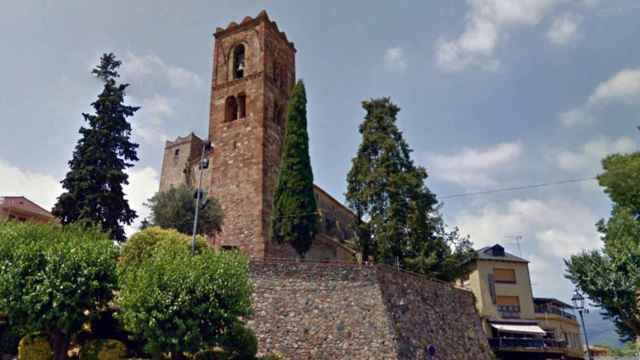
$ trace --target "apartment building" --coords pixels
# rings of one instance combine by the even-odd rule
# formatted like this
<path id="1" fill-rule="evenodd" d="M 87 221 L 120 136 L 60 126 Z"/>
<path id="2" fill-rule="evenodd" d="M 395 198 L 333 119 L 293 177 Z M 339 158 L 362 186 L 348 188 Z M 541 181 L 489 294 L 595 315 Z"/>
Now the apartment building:
<path id="1" fill-rule="evenodd" d="M 528 359 L 535 360 L 558 359 L 573 360 L 584 359 L 579 325 L 571 311 L 571 306 L 559 300 L 551 298 L 534 298 L 532 289 L 528 261 L 505 251 L 504 247 L 497 244 L 477 250 L 477 256 L 468 264 L 470 271 L 468 275 L 459 281 L 459 286 L 473 292 L 476 298 L 476 306 L 482 321 L 482 326 L 497 357 L 503 360 L 517 359 L 522 360 Z"/>

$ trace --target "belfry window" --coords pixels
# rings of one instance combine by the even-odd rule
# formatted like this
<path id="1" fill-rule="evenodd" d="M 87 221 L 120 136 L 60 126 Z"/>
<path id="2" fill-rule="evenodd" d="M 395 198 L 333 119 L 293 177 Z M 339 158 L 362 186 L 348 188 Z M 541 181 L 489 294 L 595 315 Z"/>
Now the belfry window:
<path id="1" fill-rule="evenodd" d="M 246 116 L 246 95 L 244 94 L 240 94 L 237 99 L 238 107 L 238 118 L 245 118 Z"/>
<path id="2" fill-rule="evenodd" d="M 235 97 L 234 96 L 230 96 L 226 99 L 225 104 L 225 122 L 229 122 L 237 119 L 238 117 L 238 105 Z"/>
<path id="3" fill-rule="evenodd" d="M 244 77 L 245 65 L 245 48 L 243 44 L 239 44 L 234 48 L 233 53 L 232 71 L 233 79 L 240 79 Z"/>

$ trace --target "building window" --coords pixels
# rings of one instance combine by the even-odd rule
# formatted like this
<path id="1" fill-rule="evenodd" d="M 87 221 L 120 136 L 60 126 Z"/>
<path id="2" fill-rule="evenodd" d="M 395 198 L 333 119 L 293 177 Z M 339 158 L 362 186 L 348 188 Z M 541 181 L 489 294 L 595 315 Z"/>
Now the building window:
<path id="1" fill-rule="evenodd" d="M 245 118 L 246 116 L 246 95 L 244 94 L 240 94 L 237 99 L 238 107 L 238 118 Z"/>
<path id="2" fill-rule="evenodd" d="M 235 79 L 240 79 L 244 77 L 245 65 L 245 48 L 243 44 L 239 44 L 234 48 L 232 56 L 232 77 L 235 81 Z"/>
<path id="3" fill-rule="evenodd" d="M 225 122 L 229 122 L 237 119 L 238 117 L 238 105 L 235 96 L 231 96 L 226 99 L 225 106 Z"/>
<path id="4" fill-rule="evenodd" d="M 498 311 L 503 318 L 520 318 L 520 309 L 519 298 L 516 296 L 502 296 L 498 295 L 496 298 L 496 306 Z"/>
<path id="5" fill-rule="evenodd" d="M 514 284 L 516 283 L 516 279 L 515 270 L 513 269 L 506 269 L 494 268 L 493 275 L 494 273 L 494 278 L 496 283 L 503 283 Z"/>
<path id="6" fill-rule="evenodd" d="M 174 152 L 174 156 L 177 157 L 179 156 L 180 150 L 179 148 L 176 148 Z"/>

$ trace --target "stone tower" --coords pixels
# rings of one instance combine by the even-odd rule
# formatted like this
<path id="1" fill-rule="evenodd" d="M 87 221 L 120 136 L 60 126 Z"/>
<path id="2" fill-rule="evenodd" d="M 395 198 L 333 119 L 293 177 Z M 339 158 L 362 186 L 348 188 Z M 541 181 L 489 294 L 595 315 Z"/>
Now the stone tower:
<path id="1" fill-rule="evenodd" d="M 213 143 L 209 184 L 209 192 L 220 201 L 225 215 L 223 232 L 214 239 L 215 245 L 225 248 L 238 248 L 251 256 L 264 257 L 270 252 L 269 229 L 272 201 L 280 159 L 281 147 L 284 135 L 285 109 L 295 81 L 295 47 L 263 10 L 256 18 L 247 17 L 239 24 L 232 22 L 226 29 L 218 28 L 214 35 L 214 54 L 209 126 L 209 139 Z"/>

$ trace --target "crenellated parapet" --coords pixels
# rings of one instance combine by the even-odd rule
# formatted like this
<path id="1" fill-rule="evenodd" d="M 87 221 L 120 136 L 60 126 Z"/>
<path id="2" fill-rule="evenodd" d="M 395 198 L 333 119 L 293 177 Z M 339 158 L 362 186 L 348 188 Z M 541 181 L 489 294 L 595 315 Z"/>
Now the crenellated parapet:
<path id="1" fill-rule="evenodd" d="M 294 43 L 288 40 L 286 33 L 282 31 L 280 31 L 276 22 L 271 20 L 265 10 L 263 10 L 254 18 L 247 16 L 238 24 L 237 22 L 233 21 L 228 24 L 226 28 L 217 27 L 214 35 L 216 39 L 230 35 L 234 33 L 244 31 L 253 28 L 261 22 L 265 22 L 269 26 L 283 39 L 294 52 L 296 51 Z"/>

